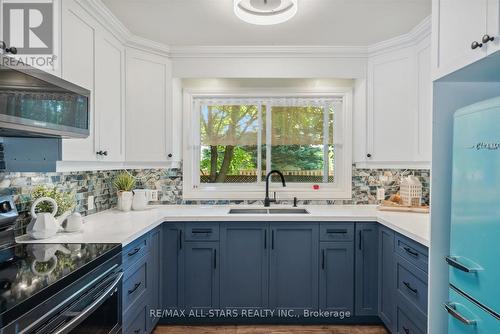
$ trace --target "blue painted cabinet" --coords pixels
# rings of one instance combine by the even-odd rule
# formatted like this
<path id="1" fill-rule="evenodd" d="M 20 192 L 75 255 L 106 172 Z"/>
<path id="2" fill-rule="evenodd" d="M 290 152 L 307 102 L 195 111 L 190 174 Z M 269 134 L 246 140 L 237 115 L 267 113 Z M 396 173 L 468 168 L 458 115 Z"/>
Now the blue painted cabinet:
<path id="1" fill-rule="evenodd" d="M 220 257 L 221 261 L 220 284 L 221 288 L 220 295 L 220 307 L 225 308 L 268 308 L 269 247 L 269 224 L 257 222 L 239 223 L 232 223 L 230 222 L 221 224 Z"/>
<path id="2" fill-rule="evenodd" d="M 182 271 L 183 264 L 181 261 L 181 254 L 183 250 L 183 233 L 184 223 L 169 223 L 171 222 L 163 224 L 163 243 L 162 247 L 163 251 L 162 265 L 163 277 L 163 307 L 169 309 L 175 309 L 179 307 L 179 272 Z"/>
<path id="3" fill-rule="evenodd" d="M 306 309 L 318 309 L 319 304 L 318 297 L 318 287 L 319 233 L 318 224 L 312 223 L 295 223 L 271 223 L 271 235 L 269 297 L 270 307 L 277 309 L 295 309 L 299 311 Z"/>
<path id="4" fill-rule="evenodd" d="M 344 241 L 340 242 L 320 242 L 320 268 L 319 307 L 321 310 L 342 311 L 349 311 L 352 316 L 354 309 L 354 246 L 352 241 Z"/>
<path id="5" fill-rule="evenodd" d="M 150 241 L 150 253 L 148 261 L 150 265 L 148 268 L 149 272 L 148 277 L 150 290 L 148 291 L 147 312 L 148 310 L 147 319 L 147 331 L 151 333 L 159 320 L 158 318 L 151 316 L 151 311 L 162 309 L 163 283 L 162 260 L 161 258 L 162 254 L 162 228 L 160 227 L 155 229 L 151 232 L 149 237 Z"/>
<path id="6" fill-rule="evenodd" d="M 395 257 L 394 253 L 395 241 L 395 232 L 385 227 L 379 227 L 379 270 L 378 274 L 379 290 L 379 316 L 391 333 L 396 333 L 396 311 L 395 292 L 396 288 L 395 277 Z"/>
<path id="7" fill-rule="evenodd" d="M 356 273 L 355 278 L 355 289 L 356 293 L 355 298 L 355 314 L 359 316 L 378 316 L 378 242 L 379 237 L 378 230 L 378 223 L 356 223 L 355 244 L 355 269 Z"/>
<path id="8" fill-rule="evenodd" d="M 219 242 L 201 241 L 192 241 L 184 243 L 181 257 L 183 265 L 179 277 L 179 299 L 180 305 L 188 309 L 215 309 L 219 307 L 219 275 L 220 271 L 219 246 Z"/>

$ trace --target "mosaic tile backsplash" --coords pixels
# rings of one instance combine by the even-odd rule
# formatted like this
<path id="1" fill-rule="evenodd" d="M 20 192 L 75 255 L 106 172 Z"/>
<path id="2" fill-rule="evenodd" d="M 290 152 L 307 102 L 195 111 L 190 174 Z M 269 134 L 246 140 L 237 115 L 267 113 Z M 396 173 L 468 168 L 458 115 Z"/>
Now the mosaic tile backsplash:
<path id="1" fill-rule="evenodd" d="M 23 228 L 29 221 L 28 211 L 31 205 L 31 192 L 34 187 L 41 184 L 53 186 L 63 191 L 73 192 L 76 204 L 75 210 L 83 215 L 87 215 L 115 207 L 117 202 L 116 192 L 113 188 L 112 181 L 120 170 L 98 171 L 55 173 L 6 173 L 0 174 L 0 195 L 13 195 L 20 215 L 17 226 L 21 233 Z M 299 201 L 300 204 L 329 204 L 333 205 L 362 204 L 376 204 L 376 192 L 379 187 L 386 188 L 386 198 L 397 192 L 402 177 L 412 174 L 419 177 L 423 185 L 423 203 L 430 204 L 430 170 L 369 169 L 360 169 L 353 167 L 353 176 L 352 181 L 353 195 L 351 200 L 310 200 Z M 162 169 L 128 170 L 137 180 L 137 188 L 159 189 L 159 202 L 153 204 L 210 204 L 217 205 L 258 204 L 263 205 L 262 201 L 235 200 L 229 201 L 199 201 L 183 200 L 182 193 L 182 169 Z M 94 209 L 88 210 L 87 197 L 94 196 Z M 288 201 L 280 201 L 279 204 L 288 204 Z"/>

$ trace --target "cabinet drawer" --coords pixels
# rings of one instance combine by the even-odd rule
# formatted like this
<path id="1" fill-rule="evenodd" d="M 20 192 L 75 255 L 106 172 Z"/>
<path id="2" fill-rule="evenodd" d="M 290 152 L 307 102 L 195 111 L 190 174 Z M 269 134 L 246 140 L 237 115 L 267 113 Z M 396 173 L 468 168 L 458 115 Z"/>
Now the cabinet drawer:
<path id="1" fill-rule="evenodd" d="M 136 312 L 129 312 L 128 315 L 129 317 L 133 317 L 133 321 L 129 321 L 129 319 L 123 319 L 124 324 L 126 324 L 124 329 L 123 334 L 142 334 L 147 332 L 146 322 L 147 320 L 146 306 L 142 305 L 138 310 L 133 310 Z"/>
<path id="2" fill-rule="evenodd" d="M 185 241 L 215 241 L 219 240 L 219 223 L 187 223 L 185 230 Z"/>
<path id="3" fill-rule="evenodd" d="M 144 256 L 149 250 L 149 236 L 150 235 L 146 234 L 137 239 L 130 244 L 125 247 L 122 252 L 122 263 L 124 268 L 127 268 L 127 266 L 131 265 L 136 261 Z"/>
<path id="4" fill-rule="evenodd" d="M 138 262 L 128 269 L 127 269 L 125 273 L 125 277 L 123 285 L 123 307 L 124 313 L 133 308 L 143 295 L 145 295 L 147 286 L 147 263 L 144 258 Z"/>
<path id="5" fill-rule="evenodd" d="M 412 320 L 413 318 L 405 312 L 402 308 L 398 307 L 397 312 L 397 333 L 400 334 L 425 334 L 426 332 Z"/>
<path id="6" fill-rule="evenodd" d="M 402 295 L 425 315 L 427 315 L 428 295 L 428 286 L 426 273 L 416 267 L 401 257 L 397 255 L 397 271 L 396 269 L 397 277 L 397 287 L 398 293 Z"/>
<path id="7" fill-rule="evenodd" d="M 320 241 L 352 241 L 354 236 L 354 223 L 320 223 Z"/>
<path id="8" fill-rule="evenodd" d="M 421 245 L 416 242 L 409 239 L 401 235 L 396 234 L 396 253 L 416 266 L 426 272 L 428 271 L 428 249 L 424 246 Z"/>

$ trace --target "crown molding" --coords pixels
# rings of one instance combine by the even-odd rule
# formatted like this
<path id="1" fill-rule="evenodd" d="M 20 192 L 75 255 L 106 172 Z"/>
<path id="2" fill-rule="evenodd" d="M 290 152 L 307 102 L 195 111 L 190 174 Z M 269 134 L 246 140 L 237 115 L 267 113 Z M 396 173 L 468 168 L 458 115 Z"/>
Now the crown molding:
<path id="1" fill-rule="evenodd" d="M 367 46 L 239 46 L 171 46 L 135 35 L 117 18 L 101 0 L 76 0 L 91 16 L 125 45 L 132 48 L 176 59 L 189 58 L 278 58 L 282 57 L 291 58 L 364 58 L 375 56 L 418 44 L 422 40 L 431 34 L 431 16 L 427 17 L 409 32 L 391 39 Z"/>
<path id="2" fill-rule="evenodd" d="M 373 44 L 367 48 L 369 56 L 375 56 L 383 54 L 397 50 L 403 48 L 415 45 L 431 34 L 431 16 L 428 16 L 409 32 L 407 33 L 388 40 Z"/>
<path id="3" fill-rule="evenodd" d="M 171 58 L 256 58 L 254 57 L 265 58 L 287 57 L 296 58 L 363 58 L 367 56 L 367 48 L 360 46 L 172 46 L 170 49 Z"/>

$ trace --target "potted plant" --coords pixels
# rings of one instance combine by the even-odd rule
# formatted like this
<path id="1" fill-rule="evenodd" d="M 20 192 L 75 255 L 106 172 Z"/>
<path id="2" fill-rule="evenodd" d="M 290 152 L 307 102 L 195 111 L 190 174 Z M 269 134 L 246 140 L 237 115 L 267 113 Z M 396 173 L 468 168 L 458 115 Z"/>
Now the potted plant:
<path id="1" fill-rule="evenodd" d="M 121 172 L 114 178 L 113 184 L 117 191 L 118 201 L 118 209 L 122 211 L 130 211 L 132 206 L 132 201 L 133 195 L 132 190 L 134 189 L 136 181 L 132 175 L 126 172 Z"/>
<path id="2" fill-rule="evenodd" d="M 75 207 L 75 200 L 74 193 L 70 192 L 66 192 L 59 190 L 55 187 L 48 186 L 44 185 L 38 185 L 32 190 L 31 195 L 33 201 L 40 198 L 44 197 L 48 197 L 54 199 L 57 204 L 58 208 L 57 212 L 55 216 L 56 218 L 68 215 L 72 212 Z M 38 212 L 51 212 L 53 207 L 48 203 L 40 203 L 38 206 Z"/>

